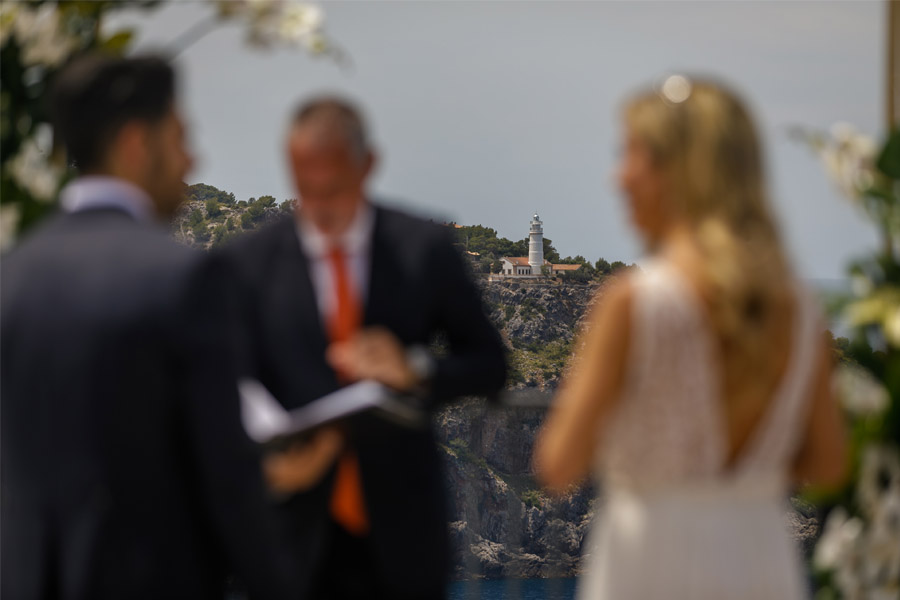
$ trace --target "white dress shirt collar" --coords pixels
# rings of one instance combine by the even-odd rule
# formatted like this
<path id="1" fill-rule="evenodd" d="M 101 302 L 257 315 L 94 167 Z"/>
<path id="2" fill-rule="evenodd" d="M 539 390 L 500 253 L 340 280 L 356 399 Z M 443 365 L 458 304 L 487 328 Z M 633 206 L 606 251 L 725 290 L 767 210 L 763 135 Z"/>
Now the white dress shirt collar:
<path id="1" fill-rule="evenodd" d="M 309 274 L 322 322 L 329 322 L 335 312 L 337 299 L 335 289 L 335 280 L 328 254 L 335 244 L 343 250 L 350 280 L 350 284 L 363 306 L 367 303 L 371 268 L 371 246 L 375 223 L 375 209 L 369 202 L 363 202 L 348 229 L 341 235 L 334 239 L 321 233 L 310 223 L 298 218 L 297 231 L 303 253 L 309 262 Z"/>
<path id="2" fill-rule="evenodd" d="M 91 175 L 77 178 L 65 186 L 60 193 L 60 203 L 64 211 L 72 213 L 85 210 L 109 208 L 121 210 L 130 215 L 138 221 L 153 221 L 157 212 L 151 198 L 144 190 L 126 180 L 110 176 L 101 176 Z"/>
<path id="3" fill-rule="evenodd" d="M 334 246 L 340 247 L 347 256 L 367 254 L 369 249 L 374 228 L 375 216 L 374 207 L 366 200 L 360 207 L 347 230 L 337 237 L 331 237 L 321 233 L 313 224 L 298 218 L 298 229 L 304 252 L 309 258 L 318 258 L 325 257 Z"/>

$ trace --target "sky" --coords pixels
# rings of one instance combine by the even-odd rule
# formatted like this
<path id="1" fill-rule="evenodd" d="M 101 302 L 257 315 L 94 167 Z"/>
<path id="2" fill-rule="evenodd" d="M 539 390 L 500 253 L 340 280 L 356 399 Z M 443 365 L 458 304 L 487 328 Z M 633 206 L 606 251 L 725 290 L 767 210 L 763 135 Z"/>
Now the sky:
<path id="1" fill-rule="evenodd" d="M 348 95 L 364 107 L 381 160 L 371 185 L 374 195 L 429 218 L 490 226 L 509 239 L 524 239 L 534 210 L 542 216 L 545 234 L 562 254 L 634 262 L 644 255 L 631 225 L 614 176 L 620 145 L 621 105 L 628 96 L 674 72 L 715 77 L 742 93 L 754 112 L 766 146 L 770 190 L 784 236 L 798 271 L 809 279 L 840 279 L 848 261 L 876 247 L 874 228 L 830 184 L 816 156 L 786 134 L 791 126 L 826 129 L 836 122 L 848 122 L 867 134 L 881 135 L 883 115 L 886 3 L 867 0 L 840 2 L 632 1 L 613 2 L 413 1 L 324 2 L 327 32 L 353 60 L 351 69 L 289 48 L 261 52 L 246 45 L 241 27 L 227 24 L 201 39 L 178 57 L 184 110 L 191 123 L 192 143 L 199 160 L 188 182 L 203 182 L 234 193 L 239 200 L 269 194 L 280 200 L 294 197 L 282 152 L 288 115 L 301 99 L 325 91 Z M 173 2 L 151 13 L 123 12 L 107 26 L 137 25 L 137 51 L 163 48 L 213 10 L 207 2 Z"/>

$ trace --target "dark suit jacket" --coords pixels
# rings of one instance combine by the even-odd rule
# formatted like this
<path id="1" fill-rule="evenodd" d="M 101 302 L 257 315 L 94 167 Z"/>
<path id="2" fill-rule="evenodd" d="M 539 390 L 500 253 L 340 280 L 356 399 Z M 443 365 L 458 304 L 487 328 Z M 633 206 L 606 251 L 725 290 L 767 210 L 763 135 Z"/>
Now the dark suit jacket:
<path id="1" fill-rule="evenodd" d="M 372 242 L 370 285 L 363 324 L 387 326 L 406 345 L 426 344 L 437 334 L 445 335 L 447 354 L 438 360 L 428 403 L 432 405 L 462 395 L 494 395 L 504 386 L 506 372 L 504 349 L 499 335 L 486 317 L 478 292 L 468 275 L 446 229 L 396 211 L 377 206 Z M 228 248 L 226 257 L 234 271 L 241 311 L 239 321 L 247 326 L 239 343 L 247 373 L 257 378 L 288 408 L 298 407 L 337 389 L 340 383 L 324 357 L 328 341 L 318 310 L 306 260 L 293 219 L 287 219 Z M 371 416 L 351 422 L 351 442 L 358 454 L 371 529 L 370 537 L 380 572 L 392 598 L 442 595 L 448 568 L 445 493 L 439 459 L 432 430 L 408 430 Z M 308 554 L 308 570 L 320 566 L 329 533 L 327 505 L 332 483 L 329 478 L 314 490 L 294 497 L 288 504 L 294 528 Z"/>
<path id="2" fill-rule="evenodd" d="M 171 240 L 164 232 L 111 208 L 58 216 L 26 239 L 2 261 L 2 358 L 0 364 L 2 390 L 2 598 L 29 600 L 38 598 L 101 599 L 222 598 L 226 570 L 234 569 L 256 597 L 287 597 L 289 583 L 278 563 L 284 555 L 273 548 L 257 460 L 241 427 L 233 374 L 217 320 L 224 307 L 214 271 L 219 267 Z"/>

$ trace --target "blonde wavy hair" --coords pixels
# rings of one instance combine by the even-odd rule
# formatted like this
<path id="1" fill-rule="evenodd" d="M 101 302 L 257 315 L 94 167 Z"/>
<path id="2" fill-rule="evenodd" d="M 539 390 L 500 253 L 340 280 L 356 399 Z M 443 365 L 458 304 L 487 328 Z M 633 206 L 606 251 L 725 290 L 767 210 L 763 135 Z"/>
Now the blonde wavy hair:
<path id="1" fill-rule="evenodd" d="M 737 96 L 719 84 L 693 80 L 685 98 L 669 99 L 662 91 L 650 90 L 632 97 L 625 105 L 625 120 L 631 134 L 645 144 L 658 167 L 662 169 L 671 193 L 667 199 L 675 216 L 690 226 L 702 254 L 702 275 L 708 294 L 710 316 L 716 330 L 734 361 L 741 361 L 749 373 L 766 371 L 771 358 L 771 336 L 767 334 L 774 315 L 785 302 L 790 281 L 788 263 L 769 207 L 761 147 L 751 115 Z"/>

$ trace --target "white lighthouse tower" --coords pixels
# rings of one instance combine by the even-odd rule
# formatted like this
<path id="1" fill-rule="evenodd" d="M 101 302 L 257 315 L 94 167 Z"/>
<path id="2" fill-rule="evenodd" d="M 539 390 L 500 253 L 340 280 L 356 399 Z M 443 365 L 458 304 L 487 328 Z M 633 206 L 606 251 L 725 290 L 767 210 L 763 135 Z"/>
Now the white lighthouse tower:
<path id="1" fill-rule="evenodd" d="M 532 275 L 541 275 L 544 262 L 542 223 L 536 211 L 530 224 L 529 241 L 529 252 L 528 261 L 531 268 Z"/>

